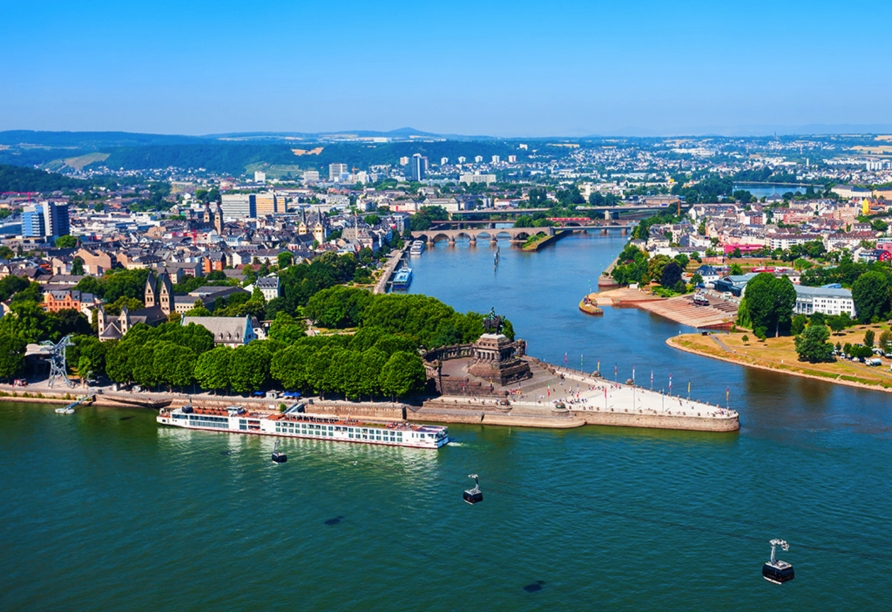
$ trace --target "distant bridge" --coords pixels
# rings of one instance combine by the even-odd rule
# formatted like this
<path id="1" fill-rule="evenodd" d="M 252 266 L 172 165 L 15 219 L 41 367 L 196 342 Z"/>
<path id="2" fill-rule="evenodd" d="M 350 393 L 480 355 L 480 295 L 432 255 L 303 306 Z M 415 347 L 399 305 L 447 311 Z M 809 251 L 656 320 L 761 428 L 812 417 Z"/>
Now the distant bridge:
<path id="1" fill-rule="evenodd" d="M 611 232 L 619 232 L 624 236 L 638 224 L 632 223 L 625 224 L 580 226 L 574 225 L 548 227 L 520 228 L 504 228 L 454 229 L 450 230 L 446 229 L 432 228 L 422 231 L 412 231 L 413 239 L 423 240 L 429 244 L 444 240 L 452 244 L 461 239 L 468 239 L 471 244 L 476 244 L 478 240 L 488 240 L 495 243 L 500 239 L 508 239 L 514 242 L 524 242 L 531 237 L 540 234 L 552 235 L 563 231 L 599 232 L 604 236 Z"/>

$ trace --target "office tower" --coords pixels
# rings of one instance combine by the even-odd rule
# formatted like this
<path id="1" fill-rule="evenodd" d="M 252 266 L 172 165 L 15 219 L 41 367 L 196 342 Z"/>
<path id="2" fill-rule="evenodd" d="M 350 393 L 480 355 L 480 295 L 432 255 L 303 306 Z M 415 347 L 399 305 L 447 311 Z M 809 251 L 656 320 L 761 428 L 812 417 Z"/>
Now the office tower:
<path id="1" fill-rule="evenodd" d="M 22 233 L 24 238 L 42 238 L 45 234 L 45 219 L 42 205 L 38 204 L 25 206 L 22 216 Z"/>
<path id="2" fill-rule="evenodd" d="M 256 195 L 256 214 L 258 217 L 267 215 L 271 215 L 285 212 L 284 197 L 271 193 L 265 193 Z"/>
<path id="3" fill-rule="evenodd" d="M 226 194 L 221 196 L 221 208 L 224 216 L 237 219 L 250 218 L 256 218 L 257 214 L 256 203 L 256 194 Z"/>
<path id="4" fill-rule="evenodd" d="M 59 237 L 70 234 L 70 227 L 69 208 L 67 203 L 48 203 L 44 203 L 44 213 L 45 235 L 53 240 Z"/>
<path id="5" fill-rule="evenodd" d="M 427 159 L 419 154 L 414 154 L 411 160 L 410 169 L 410 178 L 414 181 L 420 181 L 424 179 L 427 171 Z"/>
<path id="6" fill-rule="evenodd" d="M 335 181 L 339 180 L 342 174 L 348 174 L 348 168 L 347 164 L 341 163 L 333 163 L 329 165 L 329 181 Z"/>

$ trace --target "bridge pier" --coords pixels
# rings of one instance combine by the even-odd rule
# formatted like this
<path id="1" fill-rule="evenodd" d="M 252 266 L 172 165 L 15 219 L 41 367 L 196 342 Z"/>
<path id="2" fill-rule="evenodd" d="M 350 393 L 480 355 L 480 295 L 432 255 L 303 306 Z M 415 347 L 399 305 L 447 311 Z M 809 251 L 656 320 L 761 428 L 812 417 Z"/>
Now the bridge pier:
<path id="1" fill-rule="evenodd" d="M 456 240 L 454 236 L 449 236 L 448 240 L 448 244 L 451 246 L 455 246 L 456 242 Z"/>
<path id="2" fill-rule="evenodd" d="M 608 235 L 608 230 L 605 228 L 604 227 L 601 231 L 601 235 Z"/>
<path id="3" fill-rule="evenodd" d="M 476 234 L 471 234 L 469 239 L 470 245 L 475 246 L 476 246 L 477 241 Z"/>
<path id="4" fill-rule="evenodd" d="M 610 210 L 605 210 L 604 213 L 604 219 L 606 220 L 610 220 L 613 218 L 612 213 Z"/>
<path id="5" fill-rule="evenodd" d="M 623 236 L 628 235 L 628 228 L 626 228 L 624 227 L 621 231 L 621 232 Z"/>

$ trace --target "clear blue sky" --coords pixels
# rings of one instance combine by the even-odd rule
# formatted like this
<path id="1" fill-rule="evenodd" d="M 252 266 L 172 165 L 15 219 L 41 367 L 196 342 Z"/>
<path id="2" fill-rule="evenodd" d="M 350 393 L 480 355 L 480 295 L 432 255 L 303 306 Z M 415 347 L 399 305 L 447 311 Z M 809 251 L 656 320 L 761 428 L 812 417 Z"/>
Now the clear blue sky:
<path id="1" fill-rule="evenodd" d="M 892 124 L 892 70 L 887 32 L 892 19 L 892 0 L 803 1 L 759 0 L 474 1 L 253 1 L 48 1 L 0 0 L 0 129 L 109 130 L 191 134 L 249 131 L 387 130 L 407 126 L 431 132 L 514 136 L 573 135 L 626 132 L 690 133 L 714 130 L 743 132 L 815 124 Z"/>

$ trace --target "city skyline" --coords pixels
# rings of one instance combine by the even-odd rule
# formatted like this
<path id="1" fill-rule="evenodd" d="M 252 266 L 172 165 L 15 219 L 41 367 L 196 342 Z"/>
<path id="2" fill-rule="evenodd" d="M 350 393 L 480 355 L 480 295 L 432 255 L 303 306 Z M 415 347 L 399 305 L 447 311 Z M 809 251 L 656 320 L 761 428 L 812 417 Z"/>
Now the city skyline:
<path id="1" fill-rule="evenodd" d="M 829 3 L 736 3 L 720 6 L 698 1 L 679 8 L 641 1 L 625 3 L 528 3 L 454 4 L 446 11 L 399 2 L 298 6 L 266 1 L 246 11 L 234 3 L 156 3 L 150 6 L 125 6 L 102 2 L 89 5 L 5 5 L 6 22 L 14 25 L 0 43 L 4 61 L 0 73 L 11 94 L 0 101 L 0 130 L 16 129 L 198 134 L 242 132 L 335 132 L 361 129 L 387 131 L 407 126 L 439 134 L 478 134 L 499 137 L 710 134 L 733 135 L 890 130 L 886 101 L 892 86 L 876 68 L 874 43 L 862 33 L 863 25 L 892 16 L 890 5 L 872 1 L 853 3 L 843 12 Z"/>

